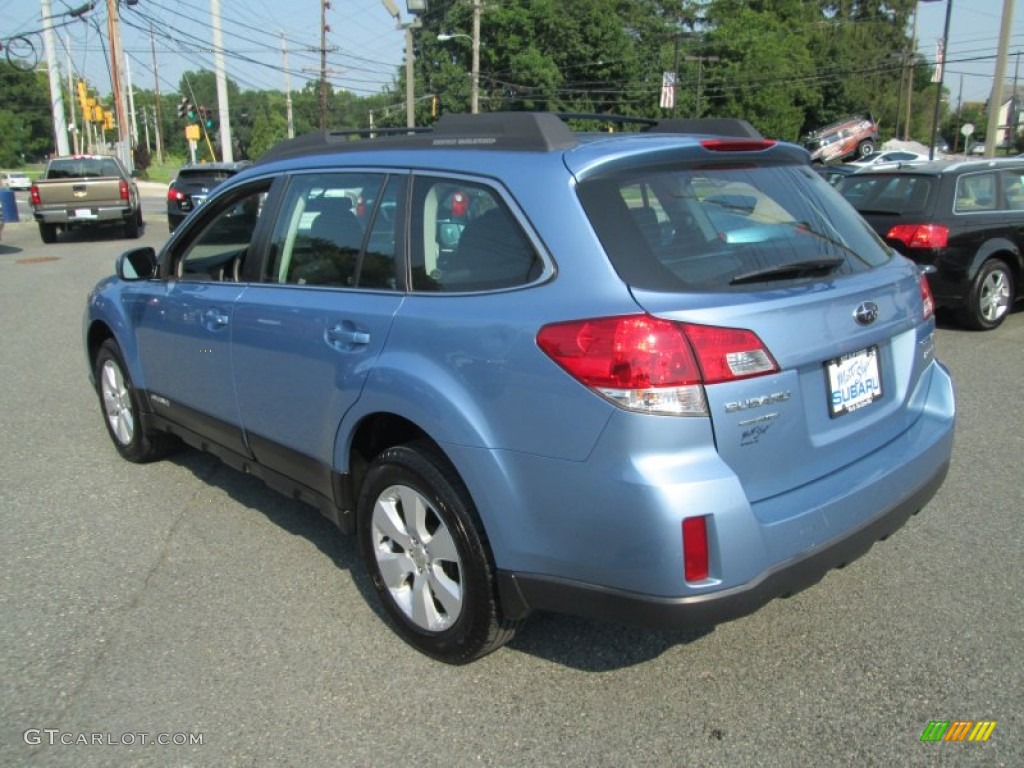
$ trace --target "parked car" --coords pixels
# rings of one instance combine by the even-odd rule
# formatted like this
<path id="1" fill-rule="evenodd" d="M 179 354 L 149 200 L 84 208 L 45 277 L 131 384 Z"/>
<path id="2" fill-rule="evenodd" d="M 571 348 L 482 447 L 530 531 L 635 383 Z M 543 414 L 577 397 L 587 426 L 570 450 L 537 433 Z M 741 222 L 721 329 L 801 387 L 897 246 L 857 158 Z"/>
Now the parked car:
<path id="1" fill-rule="evenodd" d="M 50 160 L 42 177 L 30 186 L 30 199 L 34 219 L 38 224 L 41 240 L 45 243 L 56 243 L 60 233 L 71 229 L 122 226 L 125 237 L 135 238 L 141 237 L 143 226 L 142 202 L 134 176 L 117 157 L 104 155 L 75 155 L 58 157 Z"/>
<path id="2" fill-rule="evenodd" d="M 803 148 L 764 139 L 741 121 L 667 121 L 642 132 L 576 134 L 551 114 L 445 115 L 430 132 L 357 141 L 331 133 L 293 139 L 218 187 L 161 247 L 129 250 L 88 298 L 83 342 L 114 448 L 132 462 L 155 460 L 183 440 L 315 507 L 358 540 L 372 582 L 394 627 L 411 646 L 448 663 L 468 662 L 504 644 L 533 610 L 555 611 L 663 628 L 710 625 L 750 613 L 766 602 L 812 584 L 897 529 L 937 492 L 951 459 L 955 408 L 950 377 L 935 355 L 931 294 L 917 267 L 881 244 L 849 205 L 812 171 Z"/>
<path id="3" fill-rule="evenodd" d="M 1017 287 L 1021 282 L 1024 248 L 1024 159 L 1009 159 L 970 161 L 861 172 L 841 182 L 837 188 L 889 245 L 930 270 L 929 282 L 937 304 L 954 309 L 965 326 L 980 330 L 991 330 L 1003 322 L 1018 295 Z"/>
<path id="4" fill-rule="evenodd" d="M 966 153 L 967 156 L 984 156 L 986 149 L 984 142 L 972 142 L 967 146 Z"/>
<path id="5" fill-rule="evenodd" d="M 929 162 L 930 158 L 925 154 L 904 150 L 890 150 L 888 151 L 878 152 L 860 160 L 851 161 L 851 164 L 863 168 L 870 167 L 872 168 L 884 165 L 893 165 Z"/>
<path id="6" fill-rule="evenodd" d="M 252 163 L 248 161 L 227 163 L 207 163 L 188 165 L 180 169 L 176 177 L 168 187 L 167 198 L 168 229 L 172 232 L 191 211 L 203 203 L 215 187 Z"/>
<path id="7" fill-rule="evenodd" d="M 878 128 L 873 119 L 860 116 L 852 116 L 815 130 L 803 137 L 802 143 L 811 154 L 812 162 L 834 163 L 852 159 L 865 159 L 873 154 L 879 138 Z"/>
<path id="8" fill-rule="evenodd" d="M 7 188 L 19 191 L 25 191 L 29 189 L 31 185 L 31 181 L 27 175 L 20 173 L 11 172 L 0 175 L 0 186 L 6 186 Z"/>

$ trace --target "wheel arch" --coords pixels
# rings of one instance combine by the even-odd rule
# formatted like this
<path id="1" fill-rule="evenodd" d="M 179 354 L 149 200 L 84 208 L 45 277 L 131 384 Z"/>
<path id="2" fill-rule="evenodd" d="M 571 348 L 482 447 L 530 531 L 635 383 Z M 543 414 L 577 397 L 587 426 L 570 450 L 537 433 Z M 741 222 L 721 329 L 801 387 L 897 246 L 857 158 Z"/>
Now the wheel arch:
<path id="1" fill-rule="evenodd" d="M 1010 240 L 1003 238 L 996 238 L 986 242 L 976 253 L 969 264 L 967 278 L 973 283 L 983 265 L 991 259 L 996 258 L 1006 263 L 1010 268 L 1013 274 L 1015 288 L 1019 288 L 1024 270 L 1024 256 L 1016 245 Z"/>

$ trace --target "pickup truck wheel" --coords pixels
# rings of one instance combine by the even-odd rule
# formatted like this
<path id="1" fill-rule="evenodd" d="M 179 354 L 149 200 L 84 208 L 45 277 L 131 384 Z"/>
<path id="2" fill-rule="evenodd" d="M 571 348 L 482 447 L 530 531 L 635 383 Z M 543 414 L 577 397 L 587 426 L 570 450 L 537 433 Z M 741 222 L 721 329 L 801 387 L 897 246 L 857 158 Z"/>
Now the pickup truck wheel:
<path id="1" fill-rule="evenodd" d="M 122 457 L 132 462 L 143 463 L 159 459 L 173 450 L 178 444 L 176 438 L 167 434 L 147 431 L 138 395 L 126 370 L 118 345 L 109 338 L 101 346 L 95 360 L 94 373 L 96 387 L 108 432 L 115 447 Z"/>
<path id="2" fill-rule="evenodd" d="M 50 244 L 57 242 L 58 237 L 57 226 L 53 224 L 48 224 L 40 222 L 39 225 L 40 236 L 43 243 Z"/>
<path id="3" fill-rule="evenodd" d="M 143 223 L 141 209 L 125 222 L 125 236 L 134 239 L 140 237 Z"/>
<path id="4" fill-rule="evenodd" d="M 450 664 L 466 664 L 498 648 L 510 640 L 520 624 L 503 618 L 498 602 L 492 560 L 472 500 L 454 469 L 424 441 L 388 449 L 372 462 L 363 482 L 358 505 L 358 537 L 369 575 L 398 634 L 409 644 L 429 656 Z"/>

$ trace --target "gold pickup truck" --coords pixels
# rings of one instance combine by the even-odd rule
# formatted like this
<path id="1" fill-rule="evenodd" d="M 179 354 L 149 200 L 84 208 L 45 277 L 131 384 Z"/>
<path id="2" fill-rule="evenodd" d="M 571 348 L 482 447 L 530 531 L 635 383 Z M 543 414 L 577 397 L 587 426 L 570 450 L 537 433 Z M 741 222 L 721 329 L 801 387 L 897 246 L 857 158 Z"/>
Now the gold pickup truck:
<path id="1" fill-rule="evenodd" d="M 34 218 L 38 224 L 43 243 L 55 243 L 60 232 L 73 228 L 115 224 L 123 226 L 125 237 L 134 238 L 140 237 L 143 224 L 141 202 L 137 186 L 132 176 L 117 158 L 110 156 L 77 155 L 51 159 L 42 178 L 30 187 L 30 195 Z"/>

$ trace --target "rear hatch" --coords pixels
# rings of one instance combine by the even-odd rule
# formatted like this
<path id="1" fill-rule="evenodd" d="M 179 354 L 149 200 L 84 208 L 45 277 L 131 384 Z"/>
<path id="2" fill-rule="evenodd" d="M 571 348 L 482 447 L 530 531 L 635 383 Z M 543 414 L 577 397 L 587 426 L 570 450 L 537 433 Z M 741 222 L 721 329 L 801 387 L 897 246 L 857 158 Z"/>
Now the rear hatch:
<path id="1" fill-rule="evenodd" d="M 216 186 L 235 174 L 228 170 L 182 169 L 174 183 L 174 188 L 185 196 L 180 206 L 183 211 L 187 211 L 203 203 Z"/>
<path id="2" fill-rule="evenodd" d="M 616 169 L 587 176 L 578 184 L 579 197 L 616 270 L 629 285 L 639 306 L 650 315 L 681 324 L 703 370 L 705 394 L 718 452 L 736 474 L 754 503 L 816 480 L 871 453 L 909 428 L 919 414 L 911 396 L 932 352 L 919 343 L 918 329 L 925 319 L 923 281 L 913 264 L 887 250 L 834 190 L 807 166 L 770 149 L 733 151 L 721 146 L 701 159 Z M 708 360 L 719 353 L 730 361 L 713 374 Z M 718 345 L 709 354 L 699 348 L 704 344 Z"/>

